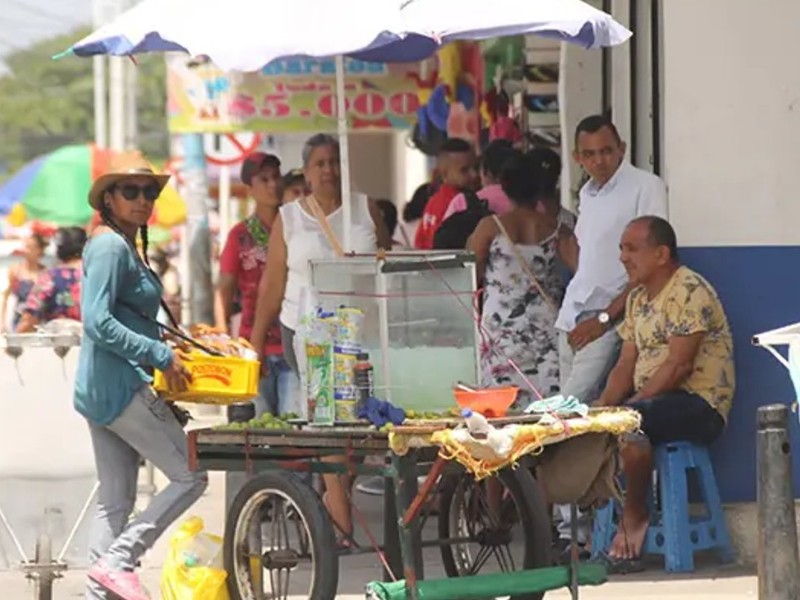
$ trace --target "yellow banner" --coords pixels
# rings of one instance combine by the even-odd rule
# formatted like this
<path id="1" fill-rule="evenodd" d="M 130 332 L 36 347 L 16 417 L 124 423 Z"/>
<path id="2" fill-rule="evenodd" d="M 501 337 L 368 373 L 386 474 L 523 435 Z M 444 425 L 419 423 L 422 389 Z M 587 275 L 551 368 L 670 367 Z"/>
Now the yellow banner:
<path id="1" fill-rule="evenodd" d="M 312 60 L 300 59 L 275 62 L 256 73 L 224 73 L 210 64 L 193 64 L 184 56 L 172 56 L 168 61 L 168 101 L 169 127 L 172 133 L 261 131 L 274 134 L 303 132 L 336 131 L 335 65 L 333 60 Z M 416 122 L 416 111 L 420 104 L 419 65 L 371 63 L 345 59 L 349 125 L 351 129 L 377 129 L 408 128 Z"/>

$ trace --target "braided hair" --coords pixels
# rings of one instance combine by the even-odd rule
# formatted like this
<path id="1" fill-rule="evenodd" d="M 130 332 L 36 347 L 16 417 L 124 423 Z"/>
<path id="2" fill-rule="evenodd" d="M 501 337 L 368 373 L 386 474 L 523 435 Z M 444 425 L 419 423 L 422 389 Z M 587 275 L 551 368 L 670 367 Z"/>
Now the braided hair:
<path id="1" fill-rule="evenodd" d="M 145 269 L 150 272 L 157 281 L 161 282 L 160 278 L 150 264 L 148 256 L 148 247 L 149 233 L 147 224 L 143 225 L 139 228 L 139 233 L 142 243 L 142 253 L 139 253 L 134 243 L 130 240 L 113 220 L 110 210 L 106 204 L 102 204 L 99 212 L 102 222 L 108 227 L 123 238 L 133 253 Z"/>
<path id="2" fill-rule="evenodd" d="M 142 243 L 142 253 L 140 254 L 136 248 L 134 243 L 130 240 L 113 220 L 110 210 L 106 204 L 102 203 L 99 211 L 102 222 L 113 231 L 122 237 L 140 263 L 155 279 L 163 287 L 161 279 L 155 270 L 151 267 L 148 255 L 148 248 L 149 232 L 147 224 L 140 226 L 139 233 Z M 162 299 L 161 305 L 170 321 L 175 328 L 179 328 L 179 323 Z"/>

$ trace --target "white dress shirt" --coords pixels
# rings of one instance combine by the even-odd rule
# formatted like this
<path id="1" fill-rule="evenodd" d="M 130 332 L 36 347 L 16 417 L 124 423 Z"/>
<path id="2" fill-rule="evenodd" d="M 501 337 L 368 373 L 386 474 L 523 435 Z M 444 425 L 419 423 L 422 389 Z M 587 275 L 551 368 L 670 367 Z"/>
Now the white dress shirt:
<path id="1" fill-rule="evenodd" d="M 609 181 L 601 187 L 592 179 L 580 189 L 579 215 L 575 231 L 580 249 L 578 268 L 568 287 L 556 324 L 559 330 L 569 332 L 574 328 L 580 314 L 589 311 L 603 311 L 619 295 L 626 285 L 628 278 L 619 258 L 619 246 L 622 233 L 630 221 L 641 216 L 656 216 L 667 218 L 667 195 L 665 183 L 657 176 L 623 161 L 617 171 Z"/>

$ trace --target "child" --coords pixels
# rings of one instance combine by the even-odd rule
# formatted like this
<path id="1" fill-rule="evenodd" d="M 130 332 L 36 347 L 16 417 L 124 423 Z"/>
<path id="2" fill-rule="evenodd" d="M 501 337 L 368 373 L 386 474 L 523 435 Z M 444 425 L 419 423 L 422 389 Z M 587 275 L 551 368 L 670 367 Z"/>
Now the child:
<path id="1" fill-rule="evenodd" d="M 432 250 L 434 236 L 452 200 L 459 194 L 466 190 L 475 190 L 478 184 L 478 174 L 474 149 L 468 141 L 458 138 L 450 138 L 443 143 L 437 155 L 437 169 L 442 179 L 442 184 L 426 205 L 420 224 L 415 237 L 415 247 L 420 250 Z"/>

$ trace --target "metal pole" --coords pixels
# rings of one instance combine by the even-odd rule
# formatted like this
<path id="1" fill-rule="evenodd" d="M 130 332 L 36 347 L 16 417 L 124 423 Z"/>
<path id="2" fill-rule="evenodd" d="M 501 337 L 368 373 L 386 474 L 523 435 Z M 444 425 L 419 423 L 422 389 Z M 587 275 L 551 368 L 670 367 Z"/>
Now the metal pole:
<path id="1" fill-rule="evenodd" d="M 109 147 L 115 151 L 123 151 L 125 147 L 125 68 L 126 66 L 123 58 L 112 56 L 109 60 L 109 126 Z"/>
<path id="2" fill-rule="evenodd" d="M 97 55 L 93 59 L 94 87 L 94 109 L 95 131 L 95 144 L 100 148 L 106 148 L 108 144 L 108 136 L 106 90 L 106 57 Z"/>
<path id="3" fill-rule="evenodd" d="M 345 252 L 352 252 L 352 247 L 351 231 L 352 227 L 351 213 L 352 209 L 350 172 L 349 167 L 349 146 L 347 112 L 346 85 L 346 75 L 344 57 L 340 55 L 335 58 L 336 80 L 337 117 L 337 126 L 340 148 L 340 162 L 342 197 L 343 233 L 342 244 Z"/>
<path id="4" fill-rule="evenodd" d="M 100 148 L 106 148 L 108 144 L 107 86 L 107 58 L 101 55 L 93 57 L 94 94 L 95 144 Z M 96 29 L 105 23 L 104 0 L 93 0 L 93 24 Z"/>
<path id="5" fill-rule="evenodd" d="M 126 62 L 127 58 L 112 56 L 109 60 L 109 113 L 108 117 L 109 129 L 109 146 L 112 150 L 120 152 L 125 149 L 125 137 L 126 117 L 125 113 L 126 101 Z M 123 10 L 122 0 L 111 0 L 110 12 L 116 18 Z"/>
<path id="6" fill-rule="evenodd" d="M 231 227 L 231 167 L 228 165 L 222 165 L 219 170 L 219 184 L 218 188 L 219 194 L 218 202 L 220 219 L 220 233 L 219 237 L 223 244 L 226 239 Z"/>
<path id="7" fill-rule="evenodd" d="M 126 77 L 125 84 L 125 145 L 127 150 L 134 150 L 139 147 L 138 130 L 138 100 L 137 96 L 138 78 L 138 72 L 135 64 L 130 63 L 126 65 L 125 73 Z"/>
<path id="8" fill-rule="evenodd" d="M 138 99 L 138 67 L 131 61 L 127 61 L 124 68 L 125 73 L 124 90 L 125 99 L 124 100 L 125 121 L 124 130 L 124 142 L 126 150 L 134 150 L 139 148 Z M 140 0 L 118 0 L 119 4 L 118 8 L 120 12 L 128 10 L 138 4 Z"/>
<path id="9" fill-rule="evenodd" d="M 182 194 L 187 206 L 187 233 L 190 255 L 190 266 L 189 271 L 191 285 L 189 291 L 190 308 L 189 322 L 198 323 L 213 323 L 213 287 L 211 267 L 211 242 L 208 221 L 209 208 L 208 183 L 206 172 L 204 140 L 202 134 L 190 133 L 181 135 L 183 158 L 183 173 L 184 183 Z"/>
<path id="10" fill-rule="evenodd" d="M 798 556 L 798 544 L 792 480 L 791 449 L 788 428 L 788 408 L 783 405 L 771 405 L 758 408 L 757 457 L 758 550 L 758 569 L 759 599 L 764 600 L 797 600 L 800 596 L 800 560 Z"/>

